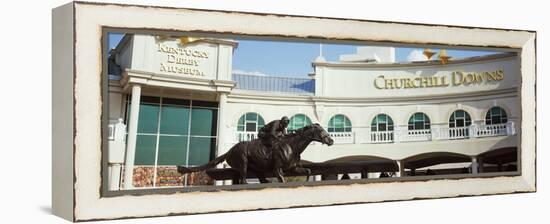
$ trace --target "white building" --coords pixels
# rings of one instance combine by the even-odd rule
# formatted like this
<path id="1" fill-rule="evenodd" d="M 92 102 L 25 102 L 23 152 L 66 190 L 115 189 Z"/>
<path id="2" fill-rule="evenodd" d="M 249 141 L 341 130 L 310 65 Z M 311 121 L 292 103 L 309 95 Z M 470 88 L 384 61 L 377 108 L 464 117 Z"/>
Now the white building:
<path id="1" fill-rule="evenodd" d="M 342 55 L 340 62 L 312 61 L 314 72 L 309 78 L 288 78 L 232 74 L 232 54 L 238 43 L 230 40 L 202 39 L 188 43 L 189 39 L 127 34 L 111 55 L 109 62 L 109 116 L 113 133 L 110 151 L 111 155 L 112 180 L 119 181 L 133 177 L 135 186 L 171 186 L 181 180 L 171 176 L 175 165 L 200 165 L 225 152 L 239 141 L 255 138 L 259 128 L 267 122 L 286 116 L 291 118 L 290 131 L 311 123 L 319 123 L 327 130 L 335 141 L 333 147 L 314 143 L 302 155 L 303 162 L 326 163 L 348 163 L 370 161 L 386 161 L 396 164 L 397 170 L 385 170 L 398 176 L 415 175 L 426 172 L 453 173 L 466 171 L 471 173 L 516 170 L 518 134 L 520 113 L 518 93 L 519 79 L 519 60 L 515 54 L 509 53 L 453 60 L 446 64 L 436 62 L 393 63 L 395 56 L 394 50 L 378 48 L 368 54 L 368 48 L 360 48 L 357 55 Z M 124 134 L 115 139 L 116 122 L 127 134 L 127 142 L 114 147 L 116 141 L 124 140 Z M 362 178 L 379 177 L 380 168 L 363 172 Z M 183 179 L 184 184 L 201 184 L 197 176 Z M 127 171 L 125 177 L 119 178 L 121 167 Z M 351 174 L 352 178 L 361 178 L 360 174 Z M 325 179 L 336 178 L 326 174 Z M 130 116 L 139 113 L 139 118 Z"/>

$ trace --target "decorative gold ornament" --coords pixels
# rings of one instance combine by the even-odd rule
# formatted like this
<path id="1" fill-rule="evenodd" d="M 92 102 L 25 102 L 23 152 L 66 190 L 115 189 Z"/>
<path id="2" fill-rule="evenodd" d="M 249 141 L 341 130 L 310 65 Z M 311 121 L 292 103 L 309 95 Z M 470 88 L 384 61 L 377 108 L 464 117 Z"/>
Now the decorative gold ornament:
<path id="1" fill-rule="evenodd" d="M 423 52 L 423 55 L 426 56 L 429 61 L 431 61 L 432 56 L 436 54 L 437 53 L 428 48 L 425 48 Z"/>
<path id="2" fill-rule="evenodd" d="M 183 45 L 194 42 L 198 40 L 200 40 L 200 38 L 191 37 L 187 36 L 184 36 L 179 38 L 181 46 L 182 45 Z"/>
<path id="3" fill-rule="evenodd" d="M 442 64 L 447 64 L 450 60 L 452 57 L 447 55 L 446 50 L 447 49 L 440 49 L 439 54 L 439 58 Z"/>

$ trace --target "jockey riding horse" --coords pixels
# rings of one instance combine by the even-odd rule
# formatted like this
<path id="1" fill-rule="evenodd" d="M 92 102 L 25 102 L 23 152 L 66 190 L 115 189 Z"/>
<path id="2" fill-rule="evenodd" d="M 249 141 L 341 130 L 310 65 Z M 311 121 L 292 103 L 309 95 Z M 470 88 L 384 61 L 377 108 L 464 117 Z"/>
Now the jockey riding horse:
<path id="1" fill-rule="evenodd" d="M 277 149 L 272 147 L 279 147 L 279 143 L 281 138 L 285 135 L 287 134 L 286 128 L 287 128 L 289 123 L 289 119 L 287 116 L 283 116 L 280 120 L 275 120 L 270 122 L 259 130 L 258 136 L 266 147 L 273 150 L 273 149 Z"/>

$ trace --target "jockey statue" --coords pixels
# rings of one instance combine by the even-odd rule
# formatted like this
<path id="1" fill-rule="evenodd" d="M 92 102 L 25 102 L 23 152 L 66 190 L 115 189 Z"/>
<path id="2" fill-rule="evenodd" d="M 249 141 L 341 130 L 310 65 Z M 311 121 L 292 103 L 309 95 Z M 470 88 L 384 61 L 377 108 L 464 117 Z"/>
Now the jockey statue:
<path id="1" fill-rule="evenodd" d="M 280 120 L 275 120 L 270 122 L 263 127 L 259 130 L 258 136 L 262 141 L 262 142 L 266 147 L 270 148 L 274 145 L 275 141 L 279 141 L 283 136 L 287 134 L 286 128 L 287 128 L 289 123 L 289 119 L 287 116 L 283 116 Z"/>

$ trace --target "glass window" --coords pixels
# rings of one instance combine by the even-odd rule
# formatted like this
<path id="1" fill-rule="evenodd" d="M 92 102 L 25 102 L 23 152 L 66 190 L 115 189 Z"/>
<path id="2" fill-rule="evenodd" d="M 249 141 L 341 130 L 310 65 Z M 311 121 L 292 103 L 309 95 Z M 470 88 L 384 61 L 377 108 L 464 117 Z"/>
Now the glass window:
<path id="1" fill-rule="evenodd" d="M 245 116 L 241 116 L 239 119 L 237 127 L 237 131 L 244 131 L 245 127 L 244 126 L 245 121 L 244 123 Z"/>
<path id="2" fill-rule="evenodd" d="M 256 132 L 265 125 L 264 119 L 258 114 L 256 113 L 252 113 L 252 112 L 241 116 L 238 122 L 237 126 L 237 130 L 239 131 Z"/>
<path id="3" fill-rule="evenodd" d="M 428 116 L 424 113 L 420 112 L 417 112 L 411 116 L 408 122 L 408 129 L 411 130 L 419 130 L 430 129 L 430 120 Z"/>
<path id="4" fill-rule="evenodd" d="M 213 108 L 199 108 L 193 107 L 191 118 L 191 136 L 216 136 L 217 114 L 217 109 Z"/>
<path id="5" fill-rule="evenodd" d="M 459 127 L 463 127 L 470 126 L 471 124 L 471 118 L 469 114 L 466 111 L 462 110 L 458 110 L 454 112 L 453 113 L 449 120 L 449 127 L 452 128 Z"/>
<path id="6" fill-rule="evenodd" d="M 188 136 L 159 136 L 158 162 L 158 165 L 186 165 L 187 159 L 187 146 Z"/>
<path id="7" fill-rule="evenodd" d="M 373 132 L 380 131 L 392 131 L 394 130 L 394 126 L 393 121 L 388 115 L 384 114 L 379 114 L 372 120 L 371 125 L 371 131 L 375 131 Z"/>
<path id="8" fill-rule="evenodd" d="M 156 145 L 157 136 L 155 135 L 139 135 L 138 133 L 136 142 L 135 161 L 134 165 L 154 165 L 155 163 Z"/>
<path id="9" fill-rule="evenodd" d="M 341 115 L 336 115 L 331 118 L 328 125 L 328 132 L 351 132 L 352 130 L 352 128 L 351 121 L 344 115 L 339 114 Z"/>
<path id="10" fill-rule="evenodd" d="M 189 126 L 189 118 L 190 108 L 186 106 L 165 105 L 163 104 L 161 111 L 161 116 L 160 133 L 164 134 L 183 135 L 187 135 Z"/>
<path id="11" fill-rule="evenodd" d="M 158 127 L 159 109 L 159 105 L 157 104 L 151 104 L 141 103 L 140 105 L 138 123 L 138 133 L 149 133 L 156 134 L 157 132 Z"/>
<path id="12" fill-rule="evenodd" d="M 493 107 L 486 113 L 485 122 L 488 125 L 496 124 L 500 124 L 507 123 L 507 115 L 505 111 L 505 110 L 500 107 Z"/>
<path id="13" fill-rule="evenodd" d="M 302 128 L 308 125 L 312 124 L 310 118 L 303 114 L 298 114 L 291 117 L 288 127 L 288 130 L 289 132 L 294 131 L 298 129 Z"/>
<path id="14" fill-rule="evenodd" d="M 206 137 L 191 137 L 189 147 L 189 160 L 188 162 L 189 166 L 197 166 L 205 164 L 209 162 L 213 157 L 215 149 L 215 144 L 216 138 Z"/>
<path id="15" fill-rule="evenodd" d="M 136 150 L 135 165 L 160 166 L 168 166 L 183 165 L 187 166 L 201 165 L 207 162 L 214 157 L 217 126 L 217 102 L 208 102 L 143 96 L 140 105 L 140 111 L 138 121 L 138 130 L 136 146 Z M 253 119 L 257 125 L 264 125 L 262 117 L 257 116 L 249 116 L 251 120 Z M 246 118 L 242 118 L 243 124 Z M 128 120 L 130 116 L 128 109 Z M 130 101 L 127 106 L 130 107 Z"/>
<path id="16" fill-rule="evenodd" d="M 257 125 L 258 124 L 254 123 L 247 122 L 246 125 L 246 131 L 249 132 L 257 132 Z"/>

